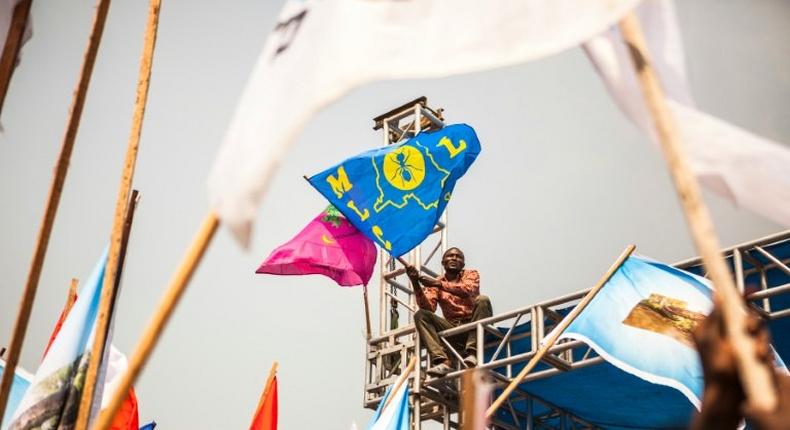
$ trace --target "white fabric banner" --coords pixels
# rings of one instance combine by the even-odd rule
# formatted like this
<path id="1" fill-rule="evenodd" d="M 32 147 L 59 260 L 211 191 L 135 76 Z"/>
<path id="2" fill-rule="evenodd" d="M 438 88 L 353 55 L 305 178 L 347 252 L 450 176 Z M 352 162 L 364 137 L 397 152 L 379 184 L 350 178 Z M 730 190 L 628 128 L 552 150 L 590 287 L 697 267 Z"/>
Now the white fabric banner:
<path id="1" fill-rule="evenodd" d="M 257 208 L 279 164 L 305 124 L 321 109 L 360 85 L 376 80 L 438 77 L 499 67 L 541 58 L 578 45 L 612 26 L 641 0 L 433 0 L 411 1 L 380 0 L 376 1 L 344 0 L 301 1 L 291 0 L 284 7 L 276 27 L 269 36 L 245 89 L 210 175 L 208 185 L 211 208 L 243 244 L 247 244 Z"/>
<path id="2" fill-rule="evenodd" d="M 683 46 L 672 0 L 645 0 L 636 11 L 642 25 L 653 65 L 659 76 L 671 111 L 677 123 L 691 165 L 701 183 L 709 189 L 741 206 L 784 226 L 790 227 L 790 148 L 756 135 L 695 109 L 687 81 Z M 614 27 L 607 32 L 585 43 L 584 48 L 616 102 L 629 118 L 657 143 L 652 121 L 645 105 L 630 57 L 618 28 Z"/>

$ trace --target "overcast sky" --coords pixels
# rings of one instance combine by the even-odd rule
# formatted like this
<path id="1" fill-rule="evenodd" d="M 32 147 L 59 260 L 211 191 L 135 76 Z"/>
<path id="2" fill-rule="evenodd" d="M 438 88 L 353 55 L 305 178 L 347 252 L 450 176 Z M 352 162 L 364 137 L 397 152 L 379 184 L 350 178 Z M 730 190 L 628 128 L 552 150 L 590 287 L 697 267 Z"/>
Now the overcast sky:
<path id="1" fill-rule="evenodd" d="M 544 60 L 488 72 L 434 80 L 382 82 L 359 89 L 326 110 L 308 125 L 274 182 L 258 216 L 251 249 L 245 254 L 221 228 L 136 387 L 142 421 L 157 420 L 163 429 L 234 429 L 248 426 L 272 361 L 279 361 L 281 429 L 347 429 L 354 419 L 361 427 L 371 414 L 362 408 L 364 325 L 361 288 L 341 288 L 321 276 L 280 278 L 253 274 L 272 248 L 289 239 L 327 204 L 303 179 L 348 156 L 379 145 L 382 137 L 372 130 L 372 118 L 422 94 L 435 107 L 444 107 L 448 122 L 466 122 L 476 128 L 484 150 L 458 185 L 450 206 L 450 243 L 465 250 L 468 266 L 481 270 L 482 291 L 492 298 L 495 314 L 590 286 L 629 242 L 638 244 L 638 252 L 670 263 L 695 255 L 661 155 L 615 107 L 582 51 L 573 49 Z M 113 342 L 129 355 L 207 210 L 206 177 L 243 86 L 283 1 L 246 1 L 164 0 L 151 84 L 134 185 L 142 195 L 131 237 Z M 4 135 L 0 139 L 0 344 L 8 344 L 93 15 L 93 1 L 33 2 L 34 36 L 26 46 L 3 108 Z M 112 3 L 20 363 L 34 372 L 73 276 L 85 280 L 109 238 L 120 173 L 129 132 L 147 9 L 145 1 L 117 1 Z M 782 0 L 678 1 L 693 93 L 701 109 L 763 136 L 788 144 L 790 135 L 790 3 Z M 780 227 L 714 196 L 706 195 L 723 244 L 730 245 L 780 231 Z M 370 299 L 378 304 L 376 273 Z"/>

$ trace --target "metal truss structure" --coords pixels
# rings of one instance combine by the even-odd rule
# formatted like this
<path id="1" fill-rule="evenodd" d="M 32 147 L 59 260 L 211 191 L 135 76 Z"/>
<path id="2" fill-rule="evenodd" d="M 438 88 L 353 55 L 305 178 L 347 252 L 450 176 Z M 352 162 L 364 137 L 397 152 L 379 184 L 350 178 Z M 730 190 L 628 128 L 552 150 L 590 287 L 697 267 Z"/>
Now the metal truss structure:
<path id="1" fill-rule="evenodd" d="M 410 358 L 417 355 L 418 363 L 410 381 L 411 385 L 412 429 L 420 430 L 424 421 L 437 421 L 444 430 L 459 427 L 458 396 L 461 375 L 465 370 L 461 356 L 464 351 L 457 351 L 450 339 L 475 333 L 478 369 L 483 369 L 498 389 L 506 386 L 517 373 L 513 368 L 527 362 L 535 355 L 540 343 L 589 290 L 587 289 L 551 300 L 517 309 L 440 332 L 441 339 L 456 360 L 456 370 L 438 379 L 426 375 L 429 358 L 421 346 L 413 323 L 413 315 L 417 308 L 414 295 L 404 271 L 389 254 L 382 251 L 379 315 L 379 334 L 368 339 L 365 355 L 365 364 L 363 406 L 372 409 L 378 405 L 385 391 L 405 369 Z M 737 285 L 744 292 L 746 284 L 760 285 L 748 295 L 749 302 L 766 318 L 776 319 L 790 316 L 790 309 L 773 309 L 769 298 L 790 293 L 790 284 L 770 285 L 767 273 L 778 269 L 790 278 L 790 259 L 772 255 L 768 246 L 790 241 L 790 230 L 724 250 L 725 257 L 731 260 Z M 491 424 L 492 429 L 596 429 L 594 425 L 544 400 L 517 389 L 503 405 L 509 420 L 494 419 Z M 443 127 L 441 112 L 428 108 L 424 96 L 374 119 L 377 129 L 384 129 L 384 144 L 394 143 L 428 128 Z M 527 376 L 526 382 L 601 363 L 603 359 L 583 342 L 564 340 L 555 345 L 542 361 L 542 368 Z M 409 254 L 409 262 L 423 272 L 435 277 L 441 274 L 440 257 L 447 247 L 447 220 L 446 213 L 432 235 L 420 247 Z M 700 271 L 701 259 L 697 258 L 675 264 L 678 268 Z M 532 346 L 524 352 L 524 341 Z"/>

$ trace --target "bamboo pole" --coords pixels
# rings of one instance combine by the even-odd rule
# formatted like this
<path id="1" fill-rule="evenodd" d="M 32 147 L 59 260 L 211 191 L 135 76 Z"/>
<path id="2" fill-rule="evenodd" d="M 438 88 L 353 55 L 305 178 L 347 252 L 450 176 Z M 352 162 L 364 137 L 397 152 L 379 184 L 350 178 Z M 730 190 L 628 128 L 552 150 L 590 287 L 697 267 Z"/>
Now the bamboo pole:
<path id="1" fill-rule="evenodd" d="M 251 427 L 258 415 L 272 386 L 273 381 L 276 376 L 276 374 L 278 367 L 278 362 L 274 361 L 272 365 L 268 376 L 266 381 L 265 386 L 253 415 L 253 422 L 251 425 Z"/>
<path id="2" fill-rule="evenodd" d="M 101 352 L 106 342 L 107 328 L 109 324 L 114 293 L 121 257 L 122 240 L 125 216 L 134 175 L 142 128 L 149 90 L 153 56 L 156 42 L 160 12 L 161 0 L 150 0 L 137 87 L 137 94 L 129 139 L 116 202 L 108 259 L 104 276 L 92 351 L 83 387 L 83 391 L 75 429 L 80 430 L 87 430 L 100 363 L 103 356 Z"/>
<path id="3" fill-rule="evenodd" d="M 197 266 L 200 262 L 217 229 L 219 221 L 215 214 L 209 213 L 204 220 L 202 225 L 172 279 L 151 320 L 146 328 L 130 358 L 128 368 L 122 376 L 107 407 L 100 413 L 97 421 L 92 430 L 107 430 L 121 405 L 129 389 L 133 385 L 146 363 L 150 355 L 188 284 Z"/>
<path id="4" fill-rule="evenodd" d="M 111 0 L 98 0 L 92 28 L 71 106 L 65 133 L 50 185 L 49 193 L 27 278 L 10 342 L 6 367 L 10 371 L 4 372 L 0 386 L 0 418 L 4 415 L 13 379 L 14 371 L 17 365 L 36 293 L 39 280 L 65 179 L 90 81 Z"/>
<path id="5" fill-rule="evenodd" d="M 367 286 L 363 284 L 363 295 L 365 315 L 366 329 L 366 338 L 368 341 L 372 337 L 371 320 L 369 306 Z"/>
<path id="6" fill-rule="evenodd" d="M 656 74 L 651 66 L 649 54 L 638 19 L 631 12 L 621 20 L 620 27 L 625 42 L 628 46 L 647 107 L 654 122 L 661 146 L 678 194 L 692 238 L 713 283 L 715 294 L 714 299 L 721 306 L 727 335 L 732 343 L 745 392 L 749 402 L 756 408 L 768 411 L 774 410 L 777 404 L 776 391 L 770 368 L 760 363 L 755 353 L 756 343 L 746 334 L 746 311 L 742 297 L 737 290 L 722 254 L 712 220 L 700 193 L 698 184 L 685 155 L 678 129 L 669 111 Z"/>
<path id="7" fill-rule="evenodd" d="M 522 370 L 509 384 L 496 400 L 491 405 L 486 412 L 486 418 L 490 419 L 496 411 L 528 374 L 540 361 L 553 346 L 559 337 L 564 331 L 584 309 L 611 277 L 620 267 L 628 257 L 632 254 L 636 247 L 632 244 L 627 247 L 594 286 L 585 296 L 580 302 L 557 326 L 532 358 Z"/>
<path id="8" fill-rule="evenodd" d="M 384 405 L 381 410 L 382 415 L 384 411 L 391 402 L 399 388 L 408 380 L 410 375 L 414 369 L 417 363 L 417 357 L 416 355 L 412 357 L 403 374 L 399 377 L 389 395 Z"/>
<path id="9" fill-rule="evenodd" d="M 0 113 L 2 109 L 19 54 L 29 19 L 29 14 L 33 0 L 21 0 L 14 9 L 0 60 Z"/>

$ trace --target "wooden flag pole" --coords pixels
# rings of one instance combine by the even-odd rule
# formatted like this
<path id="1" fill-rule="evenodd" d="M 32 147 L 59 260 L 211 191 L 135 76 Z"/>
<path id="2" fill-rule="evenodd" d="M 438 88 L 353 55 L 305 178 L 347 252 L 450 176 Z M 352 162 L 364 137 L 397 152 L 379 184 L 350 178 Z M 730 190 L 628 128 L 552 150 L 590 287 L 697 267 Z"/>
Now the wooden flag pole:
<path id="1" fill-rule="evenodd" d="M 487 410 L 485 415 L 487 419 L 490 419 L 496 411 L 528 374 L 539 362 L 554 345 L 558 338 L 570 324 L 584 309 L 611 277 L 620 267 L 628 257 L 632 254 L 636 247 L 633 244 L 628 246 L 593 287 L 580 302 L 557 326 L 532 358 L 522 370 L 509 384 L 506 388 Z"/>
<path id="2" fill-rule="evenodd" d="M 770 368 L 760 363 L 755 353 L 756 343 L 746 334 L 746 314 L 743 299 L 737 290 L 722 254 L 713 223 L 702 197 L 695 177 L 687 160 L 676 124 L 669 111 L 656 74 L 651 66 L 649 53 L 638 20 L 633 13 L 628 13 L 620 23 L 620 28 L 631 55 L 645 101 L 655 125 L 659 140 L 684 211 L 692 238 L 714 285 L 715 294 L 714 298 L 721 307 L 727 334 L 732 343 L 745 392 L 750 404 L 757 408 L 768 411 L 774 410 L 777 404 L 776 391 Z"/>
<path id="3" fill-rule="evenodd" d="M 109 305 L 107 311 L 107 321 L 102 325 L 97 324 L 96 333 L 95 337 L 99 337 L 99 332 L 104 339 L 104 343 L 99 346 L 94 345 L 90 351 L 89 366 L 90 371 L 90 363 L 94 360 L 100 365 L 105 356 L 106 349 L 110 342 L 108 337 L 116 303 L 120 288 L 120 283 L 126 255 L 133 219 L 139 198 L 139 194 L 137 190 L 133 190 L 129 203 L 127 205 L 122 230 L 120 247 L 117 266 L 117 275 L 113 284 L 110 292 L 107 296 Z M 93 406 L 93 400 L 98 378 L 98 368 L 91 385 L 87 384 L 87 375 L 83 388 L 81 399 L 80 408 L 78 411 L 76 426 L 82 424 L 81 419 L 85 420 L 85 428 L 87 428 Z M 103 282 L 102 288 L 107 287 Z M 102 291 L 102 297 L 104 297 L 104 291 Z"/>
<path id="4" fill-rule="evenodd" d="M 29 14 L 33 0 L 21 0 L 14 9 L 0 60 L 0 111 L 1 113 L 4 102 L 16 64 L 29 19 Z"/>
<path id="5" fill-rule="evenodd" d="M 204 220 L 202 225 L 181 263 L 175 273 L 151 320 L 146 328 L 129 360 L 128 368 L 122 375 L 118 384 L 107 407 L 100 413 L 96 423 L 91 429 L 96 430 L 105 430 L 109 428 L 129 389 L 134 383 L 142 370 L 166 325 L 204 254 L 217 229 L 219 221 L 215 214 L 209 213 Z"/>
<path id="6" fill-rule="evenodd" d="M 260 410 L 263 406 L 265 400 L 270 390 L 278 368 L 278 362 L 274 361 L 272 365 L 268 376 L 266 381 L 265 386 L 255 410 L 253 417 L 253 424 Z"/>
<path id="7" fill-rule="evenodd" d="M 417 363 L 417 356 L 413 356 L 408 365 L 405 371 L 396 382 L 387 399 L 384 405 L 381 410 L 382 414 L 384 411 L 391 402 L 395 394 L 402 385 L 408 381 L 410 375 L 414 369 Z"/>
<path id="8" fill-rule="evenodd" d="M 113 227 L 111 234 L 109 254 L 104 276 L 92 351 L 101 352 L 106 342 L 107 329 L 109 322 L 116 280 L 119 266 L 125 215 L 134 174 L 150 83 L 153 56 L 155 47 L 160 13 L 161 0 L 150 0 L 137 87 L 137 94 L 130 135 L 115 208 Z M 84 383 L 80 406 L 75 428 L 77 430 L 87 429 L 99 367 L 103 354 L 95 353 L 91 355 Z"/>
<path id="9" fill-rule="evenodd" d="M 14 371 L 17 366 L 37 289 L 39 280 L 68 168 L 89 84 L 103 32 L 109 6 L 111 0 L 98 0 L 92 28 L 70 110 L 66 129 L 50 186 L 49 193 L 27 278 L 10 342 L 6 367 L 10 371 L 4 372 L 0 384 L 0 418 L 4 415 L 13 379 Z"/>
<path id="10" fill-rule="evenodd" d="M 367 286 L 363 284 L 363 295 L 365 315 L 366 329 L 366 339 L 369 340 L 372 336 L 371 321 L 369 307 L 368 295 Z"/>

